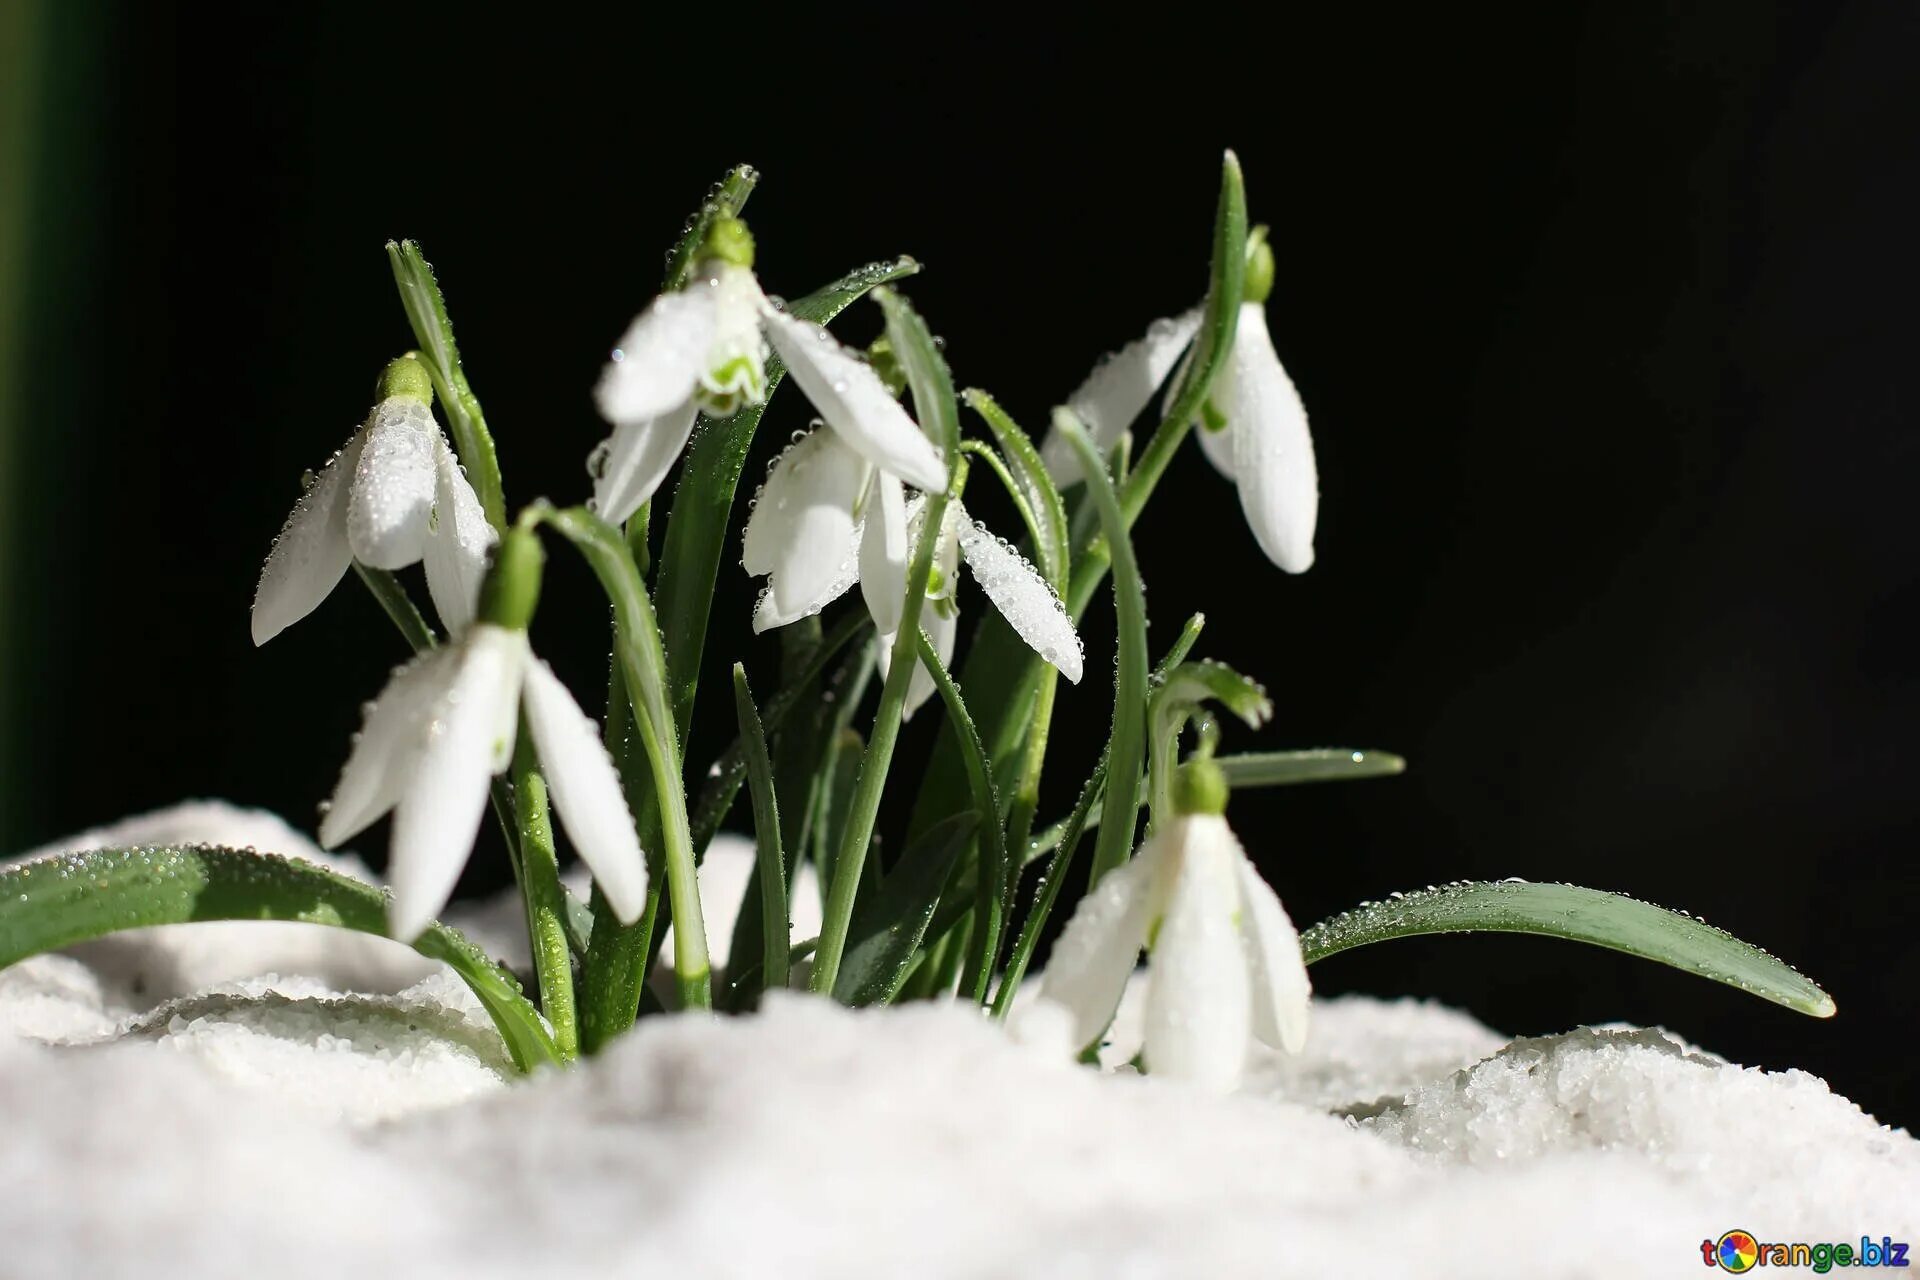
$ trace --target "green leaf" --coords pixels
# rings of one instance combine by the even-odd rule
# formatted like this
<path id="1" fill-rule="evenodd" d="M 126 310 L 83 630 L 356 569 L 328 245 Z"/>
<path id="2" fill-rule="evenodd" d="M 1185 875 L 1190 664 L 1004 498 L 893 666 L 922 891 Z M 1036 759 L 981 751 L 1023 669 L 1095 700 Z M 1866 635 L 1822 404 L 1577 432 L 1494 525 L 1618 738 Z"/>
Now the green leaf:
<path id="1" fill-rule="evenodd" d="M 69 853 L 0 870 L 0 970 L 30 956 L 132 928 L 213 920 L 269 920 L 312 923 L 386 936 L 386 895 L 375 887 L 295 858 L 210 846 L 154 846 Z M 421 954 L 449 965 L 477 995 L 496 1025 L 516 1066 L 523 1072 L 560 1061 L 560 1054 L 533 1006 L 524 998 L 517 983 L 456 931 L 436 922 L 411 945 Z"/>
<path id="2" fill-rule="evenodd" d="M 772 765 L 762 724 L 753 702 L 743 665 L 735 662 L 733 672 L 736 713 L 745 750 L 755 820 L 756 854 L 762 925 L 760 987 L 783 989 L 788 981 L 787 955 L 791 943 L 786 874 L 778 805 L 775 794 Z"/>
<path id="3" fill-rule="evenodd" d="M 1014 872 L 1008 857 L 997 790 L 985 753 L 961 693 L 938 656 L 930 637 L 919 631 L 919 658 L 929 672 L 947 708 L 950 723 L 960 732 L 979 828 L 984 835 L 981 863 L 986 873 L 977 878 L 973 947 L 961 986 L 978 1003 L 985 1003 L 987 991 L 998 957 L 1000 938 L 1004 923 L 1006 887 Z"/>
<path id="4" fill-rule="evenodd" d="M 668 255 L 661 292 L 673 292 L 683 287 L 694 264 L 694 256 L 705 241 L 710 227 L 717 217 L 739 215 L 757 184 L 759 173 L 749 164 L 740 164 L 729 170 L 723 179 L 710 188 L 703 203 L 688 220 L 680 239 Z"/>
<path id="5" fill-rule="evenodd" d="M 497 453 L 478 400 L 466 378 L 445 301 L 432 268 L 415 241 L 388 241 L 386 248 L 403 305 L 447 418 L 457 453 L 488 520 L 496 530 L 506 530 L 504 495 Z"/>
<path id="6" fill-rule="evenodd" d="M 971 388 L 963 393 L 964 402 L 981 416 L 995 436 L 1009 476 L 1022 503 L 1021 510 L 1034 545 L 1037 562 L 1042 574 L 1059 594 L 1067 591 L 1070 556 L 1067 519 L 1060 495 L 1030 438 L 986 391 Z"/>
<path id="7" fill-rule="evenodd" d="M 536 508 L 541 521 L 565 536 L 589 563 L 614 609 L 617 659 L 633 711 L 633 725 L 650 766 L 676 942 L 675 972 L 683 1006 L 711 1007 L 709 963 L 681 770 L 679 740 L 666 687 L 666 661 L 653 609 L 622 532 L 582 506 L 568 509 Z M 639 976 L 629 973 L 609 987 L 590 982 L 589 1000 L 624 998 L 629 982 L 637 992 Z M 596 1028 L 629 1026 L 632 1013 L 605 1006 L 583 1021 Z M 605 922 L 597 916 L 593 933 L 599 935 Z"/>
<path id="8" fill-rule="evenodd" d="M 1071 412 L 1061 408 L 1055 412 L 1055 426 L 1076 452 L 1087 479 L 1086 488 L 1099 516 L 1113 563 L 1113 583 L 1117 622 L 1117 650 L 1114 713 L 1108 750 L 1109 780 L 1102 803 L 1102 822 L 1094 856 L 1091 885 L 1126 861 L 1131 852 L 1138 805 L 1138 783 L 1145 749 L 1148 681 L 1144 589 L 1117 494 L 1102 467 L 1096 447 Z"/>
<path id="9" fill-rule="evenodd" d="M 1366 904 L 1313 926 L 1301 935 L 1302 953 L 1310 964 L 1355 947 L 1397 938 L 1451 932 L 1508 932 L 1544 935 L 1591 944 L 1658 962 L 1726 984 L 1772 1002 L 1820 1018 L 1835 1013 L 1834 1001 L 1823 990 L 1775 957 L 1697 919 L 1615 893 L 1572 885 L 1511 881 L 1465 882 L 1395 896 L 1387 901 Z"/>
<path id="10" fill-rule="evenodd" d="M 971 839 L 978 817 L 964 812 L 942 822 L 910 844 L 885 879 L 882 889 L 855 916 L 841 969 L 834 985 L 834 997 L 853 1006 L 887 1003 L 896 996 L 909 971 L 915 950 L 920 946 L 954 862 Z"/>
<path id="11" fill-rule="evenodd" d="M 780 689 L 767 704 L 763 721 L 769 734 L 780 734 L 801 701 L 802 695 L 818 681 L 841 650 L 871 629 L 871 618 L 862 609 L 849 612 L 824 639 L 796 680 Z M 706 782 L 692 810 L 691 825 L 695 850 L 703 852 L 727 815 L 746 776 L 745 746 L 738 736 L 708 770 Z M 832 684 L 837 689 L 848 683 L 837 675 Z M 864 659 L 860 653 L 849 658 L 849 672 L 852 664 Z"/>
<path id="12" fill-rule="evenodd" d="M 1397 775 L 1405 772 L 1406 762 L 1403 757 L 1383 751 L 1343 748 L 1318 748 L 1314 749 L 1216 756 L 1213 761 L 1224 772 L 1231 788 L 1247 788 L 1356 780 Z"/>

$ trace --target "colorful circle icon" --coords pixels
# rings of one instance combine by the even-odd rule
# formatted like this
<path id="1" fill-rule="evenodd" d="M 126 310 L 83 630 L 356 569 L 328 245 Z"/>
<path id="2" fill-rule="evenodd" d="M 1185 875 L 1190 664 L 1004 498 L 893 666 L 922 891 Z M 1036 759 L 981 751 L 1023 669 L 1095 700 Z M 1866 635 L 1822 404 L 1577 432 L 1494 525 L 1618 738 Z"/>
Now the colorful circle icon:
<path id="1" fill-rule="evenodd" d="M 1715 1249 L 1715 1259 L 1724 1270 L 1735 1273 L 1745 1272 L 1757 1265 L 1759 1254 L 1759 1247 L 1753 1236 L 1745 1231 L 1733 1230 L 1725 1233 L 1718 1239 Z"/>

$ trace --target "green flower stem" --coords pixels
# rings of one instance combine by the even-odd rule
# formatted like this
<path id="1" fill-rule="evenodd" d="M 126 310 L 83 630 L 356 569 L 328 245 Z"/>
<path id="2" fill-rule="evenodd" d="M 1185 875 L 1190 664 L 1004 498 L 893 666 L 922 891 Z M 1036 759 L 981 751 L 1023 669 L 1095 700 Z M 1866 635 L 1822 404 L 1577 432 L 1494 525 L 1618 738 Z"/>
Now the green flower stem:
<path id="1" fill-rule="evenodd" d="M 756 848 L 762 927 L 761 986 L 768 989 L 784 989 L 789 978 L 790 916 L 779 810 L 774 788 L 773 769 L 762 723 L 753 702 L 743 664 L 735 663 L 732 670 L 739 732 L 745 745 L 755 822 Z"/>
<path id="2" fill-rule="evenodd" d="M 541 1007 L 563 1061 L 578 1057 L 579 1041 L 570 951 L 566 934 L 566 905 L 550 818 L 547 788 L 524 722 L 520 728 L 512 766 L 514 804 L 518 820 L 522 888 Z"/>
<path id="3" fill-rule="evenodd" d="M 1042 669 L 1029 726 L 1029 732 L 1009 816 L 1007 844 L 1012 856 L 1025 860 L 1029 855 L 1033 825 L 1037 810 L 1041 776 L 1049 743 L 1050 727 L 1058 686 L 1058 671 L 1049 664 Z M 1011 920 L 1018 876 L 1015 868 L 1005 878 L 1005 914 Z"/>
<path id="4" fill-rule="evenodd" d="M 681 1004 L 689 1008 L 711 1008 L 711 974 L 682 774 L 679 740 L 665 681 L 666 661 L 653 608 L 622 534 L 592 512 L 578 508 L 539 510 L 539 518 L 571 541 L 592 567 L 614 608 L 619 647 L 616 654 L 633 709 L 633 721 L 650 765 L 676 943 L 675 969 Z M 596 1028 L 615 1032 L 629 1025 L 638 1009 L 601 1008 L 593 1013 Z M 644 972 L 617 983 L 590 985 L 589 999 L 601 999 L 614 990 L 637 989 Z"/>
<path id="5" fill-rule="evenodd" d="M 1025 976 L 1044 924 L 1050 915 L 1104 785 L 1107 764 L 1105 752 L 1087 780 L 1055 846 L 1054 854 L 1040 882 L 1034 905 L 1022 925 L 992 1007 L 993 1016 L 1003 1021 L 1010 1010 L 1012 1001 Z"/>
<path id="6" fill-rule="evenodd" d="M 923 321 L 893 289 L 882 287 L 874 291 L 886 314 L 887 337 L 905 371 L 922 428 L 932 438 L 951 468 L 949 490 L 928 495 L 923 511 L 921 532 L 909 569 L 902 625 L 895 637 L 888 672 L 848 809 L 845 829 L 834 865 L 821 934 L 809 980 L 813 992 L 832 993 L 845 949 L 861 877 L 900 728 L 908 688 L 916 666 L 918 627 L 947 504 L 964 487 L 966 476 L 965 458 L 958 455 L 957 405 L 951 377 Z"/>
<path id="7" fill-rule="evenodd" d="M 438 639 L 407 592 L 404 585 L 393 572 L 369 567 L 355 560 L 352 565 L 361 580 L 413 650 L 419 652 L 435 647 Z"/>
<path id="8" fill-rule="evenodd" d="M 1230 348 L 1244 292 L 1247 227 L 1244 186 L 1237 160 L 1230 152 L 1224 157 L 1214 233 L 1209 288 L 1195 358 L 1175 402 L 1139 461 L 1120 485 L 1120 508 L 1129 529 L 1141 513 L 1209 392 Z M 1042 665 L 997 616 L 985 620 L 963 666 L 961 682 L 969 691 L 982 736 L 996 765 L 1010 758 L 1025 737 Z M 928 768 L 909 828 L 915 836 L 960 807 L 966 779 L 957 740 L 948 734 Z M 1072 619 L 1080 621 L 1111 568 L 1107 540 L 1101 535 L 1081 544 L 1063 600 Z"/>

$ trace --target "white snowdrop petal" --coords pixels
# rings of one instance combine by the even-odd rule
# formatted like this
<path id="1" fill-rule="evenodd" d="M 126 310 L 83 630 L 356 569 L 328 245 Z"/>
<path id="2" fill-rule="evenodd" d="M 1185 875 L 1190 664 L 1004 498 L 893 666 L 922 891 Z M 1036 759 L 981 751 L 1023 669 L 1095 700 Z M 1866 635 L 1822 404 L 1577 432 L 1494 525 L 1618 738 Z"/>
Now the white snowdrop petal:
<path id="1" fill-rule="evenodd" d="M 779 625 L 815 613 L 850 588 L 858 575 L 857 530 L 853 509 L 868 481 L 867 463 L 829 431 L 815 430 L 792 445 L 775 463 L 754 504 L 744 536 L 743 565 L 751 575 L 770 575 L 767 625 Z"/>
<path id="2" fill-rule="evenodd" d="M 1156 320 L 1145 335 L 1103 359 L 1067 402 L 1103 454 L 1111 450 L 1167 378 L 1198 331 L 1202 313 L 1196 308 L 1176 317 Z M 1057 432 L 1050 432 L 1042 448 L 1042 460 L 1060 485 L 1078 483 L 1084 478 L 1073 450 Z"/>
<path id="3" fill-rule="evenodd" d="M 718 324 L 718 310 L 713 290 L 698 287 L 657 297 L 631 324 L 616 346 L 614 357 L 606 366 L 594 393 L 602 417 L 614 424 L 640 422 L 663 415 L 687 402 L 706 366 Z"/>
<path id="4" fill-rule="evenodd" d="M 569 838 L 623 925 L 637 920 L 645 904 L 647 882 L 645 861 L 615 768 L 596 725 L 584 713 L 545 662 L 535 659 L 527 663 L 521 701 L 558 818 Z"/>
<path id="5" fill-rule="evenodd" d="M 1274 564 L 1288 572 L 1302 573 L 1313 564 L 1318 502 L 1317 471 L 1305 408 L 1275 353 L 1261 305 L 1244 304 L 1231 357 L 1214 391 L 1213 401 L 1225 418 L 1232 451 L 1232 470 L 1246 518 L 1262 550 Z"/>
<path id="6" fill-rule="evenodd" d="M 657 416 L 622 421 L 589 459 L 588 470 L 594 481 L 593 510 L 611 523 L 621 524 L 655 493 L 688 442 L 697 414 L 696 404 L 691 398 Z"/>
<path id="7" fill-rule="evenodd" d="M 1056 1003 L 1073 1014 L 1072 1047 L 1075 1052 L 1092 1042 L 1111 1020 L 1144 945 L 1153 903 L 1153 884 L 1162 854 L 1157 839 L 1149 840 L 1132 860 L 1108 873 L 1082 897 L 1053 948 L 1041 981 L 1040 999 Z"/>
<path id="8" fill-rule="evenodd" d="M 322 847 L 332 848 L 367 828 L 396 803 L 425 744 L 433 718 L 448 687 L 459 650 L 444 646 L 421 653 L 393 673 L 384 689 L 365 709 L 362 728 L 356 737 L 332 798 L 326 805 L 318 833 Z"/>
<path id="9" fill-rule="evenodd" d="M 1011 545 L 962 515 L 958 531 L 959 548 L 980 587 L 1023 641 L 1043 659 L 1056 667 L 1070 682 L 1078 683 L 1083 673 L 1084 654 L 1081 641 L 1062 602 L 1034 566 Z"/>
<path id="10" fill-rule="evenodd" d="M 393 894 L 389 907 L 390 934 L 401 941 L 412 941 L 430 923 L 448 901 L 473 844 L 486 809 L 491 779 L 510 759 L 522 676 L 529 657 L 525 633 L 482 624 L 471 629 L 455 650 L 456 658 L 443 698 L 437 703 L 427 742 L 395 810 L 387 877 Z"/>
<path id="11" fill-rule="evenodd" d="M 423 555 L 428 589 L 443 627 L 450 638 L 460 633 L 472 622 L 491 550 L 499 536 L 486 519 L 484 509 L 444 436 L 436 438 L 436 500 Z"/>
<path id="12" fill-rule="evenodd" d="M 339 581 L 352 561 L 346 526 L 350 482 L 366 439 L 363 428 L 330 460 L 292 509 L 264 564 L 251 611 L 251 636 L 259 646 L 313 611 Z"/>
<path id="13" fill-rule="evenodd" d="M 1309 1024 L 1311 985 L 1295 928 L 1273 889 L 1263 879 L 1235 842 L 1235 866 L 1241 895 L 1241 929 L 1251 987 L 1253 1032 L 1263 1043 L 1296 1054 L 1304 1047 Z"/>
<path id="14" fill-rule="evenodd" d="M 865 602 L 877 630 L 884 635 L 898 630 L 904 605 L 910 548 L 905 490 L 900 480 L 884 470 L 876 470 L 868 490 L 859 555 L 859 578 Z"/>
<path id="15" fill-rule="evenodd" d="M 1145 1024 L 1144 1059 L 1151 1075 L 1186 1081 L 1213 1092 L 1229 1092 L 1237 1085 L 1244 1069 L 1251 1030 L 1251 999 L 1244 953 L 1234 918 L 1241 898 L 1230 847 L 1221 844 L 1205 819 L 1175 820 L 1169 835 L 1182 841 L 1166 911 L 1151 956 Z"/>
<path id="16" fill-rule="evenodd" d="M 922 490 L 939 491 L 947 485 L 947 469 L 937 449 L 889 392 L 871 367 L 839 344 L 825 329 L 771 308 L 764 315 L 765 332 L 794 379 L 830 427 L 867 460 Z"/>
<path id="17" fill-rule="evenodd" d="M 351 488 L 347 519 L 348 540 L 355 558 L 372 567 L 395 570 L 421 560 L 433 509 L 437 480 L 435 449 L 440 433 L 426 404 L 397 396 L 382 402 L 372 411 Z"/>

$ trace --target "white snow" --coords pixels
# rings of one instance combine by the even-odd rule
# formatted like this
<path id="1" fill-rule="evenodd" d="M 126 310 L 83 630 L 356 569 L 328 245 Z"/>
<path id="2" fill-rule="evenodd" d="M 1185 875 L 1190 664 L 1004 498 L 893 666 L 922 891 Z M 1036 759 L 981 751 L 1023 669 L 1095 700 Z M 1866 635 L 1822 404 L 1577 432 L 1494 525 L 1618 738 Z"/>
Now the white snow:
<path id="1" fill-rule="evenodd" d="M 350 936 L 293 925 L 198 925 L 146 931 L 107 965 L 70 956 L 35 957 L 0 976 L 0 1276 L 615 1276 L 1699 1276 L 1701 1242 L 1737 1225 L 1766 1240 L 1920 1240 L 1920 1142 L 1878 1125 L 1810 1075 L 1737 1069 L 1653 1030 L 1599 1029 L 1509 1043 L 1462 1014 L 1417 1001 L 1320 1000 L 1307 1052 L 1293 1060 L 1261 1051 L 1242 1095 L 1219 1100 L 1121 1069 L 1104 1074 L 1036 1055 L 963 1007 L 927 1005 L 855 1013 L 802 995 L 775 996 L 752 1018 L 659 1017 L 583 1067 L 509 1085 L 499 1044 L 461 985 L 443 972 L 409 976 L 412 952 L 367 938 L 371 994 L 349 994 L 323 944 Z M 206 811 L 170 839 L 217 839 L 232 811 Z M 724 939 L 734 902 L 713 894 L 709 929 Z M 284 828 L 252 843 L 311 856 Z M 1124 1055 L 1134 1013 L 1123 1007 L 1112 1053 Z M 732 843 L 709 853 L 716 867 L 742 856 Z"/>

